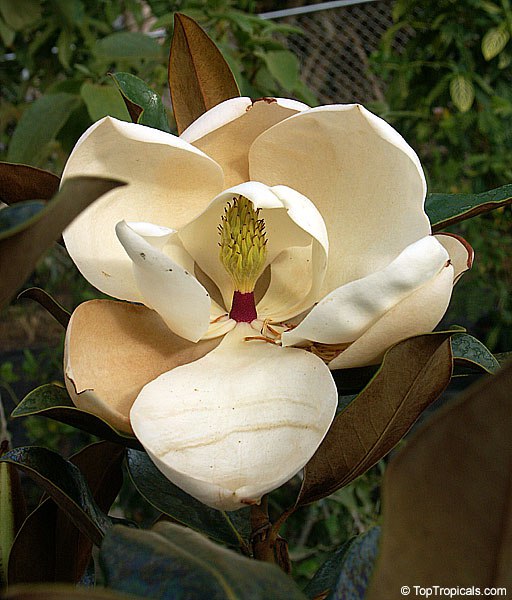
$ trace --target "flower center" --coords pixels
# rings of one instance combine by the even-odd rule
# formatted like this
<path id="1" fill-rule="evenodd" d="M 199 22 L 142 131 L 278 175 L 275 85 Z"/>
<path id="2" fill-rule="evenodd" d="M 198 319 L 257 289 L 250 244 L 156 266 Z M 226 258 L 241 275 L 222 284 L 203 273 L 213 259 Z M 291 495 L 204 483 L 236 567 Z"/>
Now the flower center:
<path id="1" fill-rule="evenodd" d="M 265 223 L 263 219 L 259 219 L 259 210 L 254 210 L 252 203 L 242 195 L 233 198 L 232 202 L 228 202 L 221 220 L 219 231 L 221 239 L 220 244 L 220 260 L 231 277 L 235 288 L 230 317 L 239 322 L 250 322 L 256 318 L 256 312 L 254 298 L 255 285 L 265 266 L 267 252 L 266 245 Z"/>

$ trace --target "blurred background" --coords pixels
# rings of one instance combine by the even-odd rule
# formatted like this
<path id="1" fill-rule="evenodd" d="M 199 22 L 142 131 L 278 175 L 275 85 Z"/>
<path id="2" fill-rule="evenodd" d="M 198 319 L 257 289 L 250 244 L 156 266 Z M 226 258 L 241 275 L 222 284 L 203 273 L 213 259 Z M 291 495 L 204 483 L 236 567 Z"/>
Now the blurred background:
<path id="1" fill-rule="evenodd" d="M 161 95 L 173 123 L 167 80 L 167 64 L 174 12 L 180 11 L 196 19 L 217 43 L 233 70 L 243 96 L 291 96 L 311 105 L 360 102 L 390 122 L 416 150 L 426 171 L 430 192 L 476 193 L 512 182 L 512 10 L 509 0 L 342 0 L 325 2 L 229 0 L 0 0 L 0 160 L 29 164 L 60 174 L 68 154 L 82 132 L 93 122 L 107 114 L 130 120 L 110 73 L 124 70 L 140 77 Z M 509 206 L 451 229 L 469 239 L 476 252 L 475 266 L 457 285 L 445 324 L 460 324 L 497 353 L 512 348 L 512 243 L 511 210 Z M 42 383 L 61 380 L 63 329 L 35 303 L 20 300 L 0 313 L 0 390 L 7 412 L 27 391 Z M 313 573 L 324 553 L 339 545 L 349 534 L 363 531 L 378 518 L 378 486 L 383 465 L 379 465 L 354 484 L 290 519 L 287 532 L 299 574 L 306 579 Z M 83 301 L 101 295 L 80 277 L 62 246 L 56 245 L 42 260 L 27 286 L 41 286 L 70 310 Z M 67 455 L 90 438 L 65 425 L 35 418 L 26 418 L 15 433 L 21 441 L 51 446 Z M 136 521 L 153 518 L 150 507 L 131 506 L 130 491 L 126 489 L 121 503 Z M 274 501 L 286 505 L 289 488 Z"/>

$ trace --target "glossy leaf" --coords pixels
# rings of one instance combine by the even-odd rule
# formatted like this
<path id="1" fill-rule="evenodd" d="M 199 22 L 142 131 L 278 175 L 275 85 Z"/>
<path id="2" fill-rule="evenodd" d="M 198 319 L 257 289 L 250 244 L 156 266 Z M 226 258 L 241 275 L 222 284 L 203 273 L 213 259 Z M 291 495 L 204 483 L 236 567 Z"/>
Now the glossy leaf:
<path id="1" fill-rule="evenodd" d="M 14 163 L 22 163 L 37 166 L 47 146 L 56 136 L 74 111 L 79 106 L 80 100 L 76 95 L 65 93 L 57 93 L 55 94 L 47 94 L 34 101 L 24 112 L 14 132 L 8 149 L 7 160 Z"/>
<path id="2" fill-rule="evenodd" d="M 107 516 L 99 509 L 85 480 L 77 467 L 54 452 L 45 448 L 37 447 L 20 447 L 12 450 L 0 458 L 0 461 L 14 465 L 25 473 L 44 489 L 57 504 L 69 517 L 80 531 L 98 546 L 104 534 L 111 524 Z"/>
<path id="3" fill-rule="evenodd" d="M 512 412 L 510 408 L 510 391 L 512 387 L 512 363 L 493 376 L 483 378 L 453 402 L 438 410 L 397 455 L 391 462 L 385 475 L 383 490 L 383 518 L 381 551 L 367 600 L 394 600 L 401 585 L 412 583 L 424 587 L 434 584 L 445 587 L 470 587 L 477 582 L 480 587 L 512 587 L 512 571 L 509 566 L 512 553 L 511 521 L 512 493 L 510 478 L 512 459 Z"/>
<path id="4" fill-rule="evenodd" d="M 78 177 L 67 180 L 54 198 L 47 203 L 45 207 L 29 219 L 11 236 L 8 232 L 0 233 L 0 280 L 2 284 L 0 291 L 0 308 L 8 302 L 32 271 L 40 257 L 60 235 L 65 228 L 78 214 L 99 197 L 110 190 L 123 184 L 119 181 L 92 177 Z"/>
<path id="5" fill-rule="evenodd" d="M 112 76 L 119 89 L 128 111 L 133 122 L 139 123 L 148 126 L 167 132 L 171 132 L 163 104 L 160 97 L 150 88 L 146 84 L 143 80 L 129 73 L 115 73 Z"/>
<path id="6" fill-rule="evenodd" d="M 6 463 L 0 463 L 0 590 L 6 586 L 7 582 L 8 561 L 9 555 L 14 539 L 20 528 L 26 516 L 26 506 L 17 469 L 11 465 Z M 8 447 L 8 440 L 3 440 L 0 445 L 0 455 L 7 451 Z"/>
<path id="7" fill-rule="evenodd" d="M 24 228 L 24 224 L 29 221 L 39 213 L 45 207 L 45 202 L 38 200 L 32 200 L 28 201 L 20 202 L 11 206 L 7 206 L 0 211 L 0 236 L 11 236 Z"/>
<path id="8" fill-rule="evenodd" d="M 297 57 L 291 52 L 287 50 L 279 50 L 262 53 L 261 57 L 265 63 L 271 75 L 283 89 L 291 91 L 295 88 L 299 80 L 299 74 L 300 66 Z"/>
<path id="9" fill-rule="evenodd" d="M 141 495 L 151 504 L 160 511 L 169 516 L 174 520 L 215 539 L 233 546 L 245 546 L 244 537 L 248 536 L 249 519 L 248 510 L 242 510 L 231 513 L 216 510 L 203 504 L 183 491 L 168 480 L 156 467 L 145 452 L 133 450 L 128 450 L 127 459 L 128 468 L 131 479 Z"/>
<path id="10" fill-rule="evenodd" d="M 29 200 L 47 200 L 51 198 L 58 192 L 60 180 L 57 176 L 47 171 L 26 165 L 13 163 L 0 162 L 0 200 L 8 205 Z"/>
<path id="11" fill-rule="evenodd" d="M 92 542 L 81 533 L 70 520 L 66 513 L 59 509 L 51 498 L 46 498 L 33 512 L 25 522 L 17 537 L 11 553 L 11 559 L 9 565 L 9 580 L 11 584 L 18 583 L 53 581 L 67 581 L 76 583 L 80 580 L 91 558 Z M 69 460 L 78 467 L 85 478 L 93 496 L 100 509 L 107 513 L 118 493 L 122 483 L 122 471 L 121 467 L 124 455 L 123 447 L 107 442 L 100 442 L 86 447 Z"/>
<path id="12" fill-rule="evenodd" d="M 235 79 L 227 63 L 214 43 L 194 20 L 182 14 L 176 13 L 169 63 L 169 83 L 175 119 L 180 134 L 194 121 L 205 112 L 223 101 L 240 95 Z"/>
<path id="13" fill-rule="evenodd" d="M 274 565 L 250 559 L 217 545 L 194 531 L 175 524 L 160 522 L 150 531 L 137 530 L 115 525 L 106 536 L 100 552 L 100 561 L 107 586 L 117 591 L 134 593 L 150 598 L 186 598 L 190 600 L 229 600 L 269 600 L 304 600 L 305 597 L 290 578 Z"/>
<path id="14" fill-rule="evenodd" d="M 22 291 L 18 296 L 17 300 L 24 299 L 30 299 L 35 301 L 41 306 L 59 323 L 65 328 L 67 327 L 71 316 L 69 312 L 62 307 L 59 303 L 46 292 L 40 288 L 34 287 Z"/>
<path id="15" fill-rule="evenodd" d="M 507 205 L 512 203 L 512 184 L 508 184 L 479 194 L 429 194 L 426 199 L 425 208 L 430 220 L 434 232 L 439 231 L 449 226 L 462 221 Z"/>
<path id="16" fill-rule="evenodd" d="M 135 596 L 131 594 L 123 594 L 103 588 L 95 587 L 94 589 L 86 588 L 80 588 L 63 585 L 44 585 L 36 586 L 32 585 L 30 586 L 20 586 L 10 587 L 3 597 L 4 600 L 109 600 L 141 600 L 141 596 Z"/>
<path id="17" fill-rule="evenodd" d="M 124 32 L 113 33 L 97 41 L 94 48 L 94 52 L 97 57 L 105 60 L 112 61 L 130 59 L 158 59 L 161 55 L 161 47 L 156 40 L 141 32 Z"/>
<path id="18" fill-rule="evenodd" d="M 303 505 L 327 496 L 349 483 L 379 461 L 399 442 L 425 408 L 438 398 L 450 381 L 452 370 L 452 358 L 448 331 L 415 337 L 402 341 L 386 353 L 382 364 L 374 377 L 365 388 L 335 419 L 327 435 L 313 457 L 305 467 L 303 484 L 296 505 Z"/>
<path id="19" fill-rule="evenodd" d="M 92 414 L 81 410 L 75 407 L 65 388 L 54 384 L 45 384 L 29 393 L 18 405 L 11 414 L 12 418 L 31 416 L 42 416 L 62 422 L 107 440 L 126 446 L 136 448 L 141 448 L 139 442 L 133 437 L 124 435 L 111 427 L 107 422 Z"/>
<path id="20" fill-rule="evenodd" d="M 453 357 L 457 363 L 474 368 L 479 368 L 491 374 L 496 372 L 500 365 L 498 361 L 484 344 L 474 337 L 465 333 L 457 333 L 452 336 L 451 341 Z"/>
<path id="21" fill-rule="evenodd" d="M 101 85 L 85 82 L 80 89 L 81 96 L 84 101 L 92 121 L 95 122 L 108 115 L 118 119 L 128 121 L 130 117 L 123 101 L 115 87 L 110 85 Z"/>
<path id="22" fill-rule="evenodd" d="M 474 101 L 475 93 L 474 87 L 472 82 L 468 76 L 461 74 L 457 75 L 451 80 L 449 88 L 452 101 L 457 108 L 463 113 L 468 111 L 471 107 Z"/>
<path id="23" fill-rule="evenodd" d="M 380 527 L 376 526 L 362 534 L 349 540 L 340 548 L 322 565 L 304 591 L 312 599 L 320 596 L 329 600 L 363 600 L 367 589 L 377 556 L 380 531 Z"/>
<path id="24" fill-rule="evenodd" d="M 511 37 L 507 27 L 497 27 L 488 30 L 482 39 L 481 50 L 482 48 L 482 54 L 487 62 L 502 52 Z"/>

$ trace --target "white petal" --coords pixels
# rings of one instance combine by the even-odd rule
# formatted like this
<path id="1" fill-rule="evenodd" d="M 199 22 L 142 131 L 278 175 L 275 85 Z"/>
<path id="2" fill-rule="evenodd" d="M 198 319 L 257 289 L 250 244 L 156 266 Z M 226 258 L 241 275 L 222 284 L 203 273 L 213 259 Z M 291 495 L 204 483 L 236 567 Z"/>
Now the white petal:
<path id="1" fill-rule="evenodd" d="M 222 170 L 214 161 L 189 144 L 175 136 L 151 128 L 106 117 L 89 128 L 78 141 L 69 158 L 64 171 L 63 180 L 71 176 L 88 175 L 116 177 L 130 184 L 107 194 L 78 216 L 63 234 L 70 255 L 88 281 L 103 292 L 122 299 L 141 301 L 132 275 L 131 264 L 115 234 L 115 224 L 121 220 L 154 222 L 166 227 L 179 228 L 201 212 L 223 188 Z"/>
<path id="2" fill-rule="evenodd" d="M 122 221 L 116 225 L 116 233 L 122 245 L 133 263 L 133 274 L 141 296 L 145 305 L 159 313 L 163 320 L 174 333 L 190 341 L 197 342 L 208 329 L 210 322 L 211 300 L 207 291 L 192 275 L 158 249 L 154 247 L 126 223 Z"/>
<path id="3" fill-rule="evenodd" d="M 324 295 L 343 284 L 361 278 L 386 266 L 408 245 L 430 233 L 430 225 L 423 207 L 426 188 L 424 175 L 415 152 L 391 126 L 359 105 L 335 105 L 315 108 L 290 117 L 264 132 L 254 142 L 249 152 L 250 178 L 271 185 L 284 184 L 298 191 L 310 199 L 320 211 L 327 226 L 330 244 L 329 264 L 322 291 Z"/>
<path id="4" fill-rule="evenodd" d="M 359 338 L 336 358 L 329 363 L 329 368 L 336 369 L 357 367 L 380 363 L 386 350 L 403 339 L 432 331 L 442 318 L 448 306 L 452 291 L 454 270 L 450 263 L 441 270 L 439 274 L 425 284 L 386 313 Z"/>
<path id="5" fill-rule="evenodd" d="M 385 268 L 364 278 L 349 283 L 336 289 L 319 302 L 296 328 L 283 334 L 282 339 L 284 345 L 298 344 L 308 340 L 328 344 L 340 344 L 354 341 L 367 329 L 395 305 L 434 277 L 444 268 L 450 257 L 442 245 L 433 236 L 428 236 L 408 246 L 394 261 Z"/>
<path id="6" fill-rule="evenodd" d="M 204 152 L 222 166 L 225 176 L 225 188 L 229 187 L 245 181 L 249 180 L 248 154 L 250 146 L 257 136 L 277 123 L 298 112 L 310 108 L 298 101 L 269 98 L 253 101 L 249 98 L 233 98 L 221 103 L 204 114 L 192 124 L 181 134 L 181 138 L 193 144 Z"/>
<path id="7" fill-rule="evenodd" d="M 240 323 L 222 341 L 216 349 L 200 360 L 166 373 L 144 387 L 133 405 L 130 416 L 133 429 L 155 464 L 171 481 L 204 503 L 219 509 L 232 510 L 259 502 L 262 495 L 280 486 L 301 469 L 314 453 L 332 422 L 337 404 L 337 391 L 329 371 L 322 361 L 312 354 L 296 348 L 283 348 L 259 341 L 244 341 L 244 337 L 258 334 L 247 323 Z"/>
<path id="8" fill-rule="evenodd" d="M 444 246 L 448 253 L 451 261 L 454 267 L 454 284 L 458 281 L 465 271 L 471 269 L 474 258 L 474 253 L 473 249 L 465 239 L 457 235 L 449 233 L 441 233 L 435 235 L 436 239 Z"/>
<path id="9" fill-rule="evenodd" d="M 217 229 L 226 203 L 239 194 L 243 195 L 251 201 L 256 209 L 261 209 L 260 217 L 264 219 L 267 236 L 267 265 L 271 263 L 283 250 L 297 246 L 314 246 L 310 256 L 303 259 L 312 261 L 314 281 L 305 277 L 308 273 L 307 264 L 304 264 L 302 292 L 299 298 L 276 297 L 271 280 L 267 300 L 262 299 L 265 316 L 272 317 L 278 312 L 281 318 L 287 318 L 290 312 L 294 315 L 302 311 L 301 306 L 306 303 L 308 307 L 314 303 L 326 269 L 328 246 L 326 228 L 321 216 L 312 203 L 305 197 L 293 190 L 284 186 L 269 187 L 258 182 L 247 182 L 228 189 L 217 196 L 203 214 L 179 232 L 179 236 L 188 252 L 192 255 L 199 266 L 217 285 L 223 296 L 226 307 L 230 307 L 233 293 L 233 287 L 231 279 L 220 260 L 218 245 L 219 237 Z M 289 272 L 291 277 L 297 269 L 290 265 Z"/>

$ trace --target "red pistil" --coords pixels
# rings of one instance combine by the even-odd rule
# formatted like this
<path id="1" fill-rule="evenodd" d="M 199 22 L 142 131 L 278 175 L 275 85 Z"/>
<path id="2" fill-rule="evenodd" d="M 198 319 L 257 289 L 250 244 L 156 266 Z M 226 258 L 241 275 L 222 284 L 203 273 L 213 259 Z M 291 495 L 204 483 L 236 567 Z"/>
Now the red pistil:
<path id="1" fill-rule="evenodd" d="M 251 322 L 257 318 L 257 315 L 254 297 L 254 292 L 242 293 L 238 291 L 234 291 L 233 299 L 230 314 L 229 313 L 230 318 L 238 322 Z"/>

